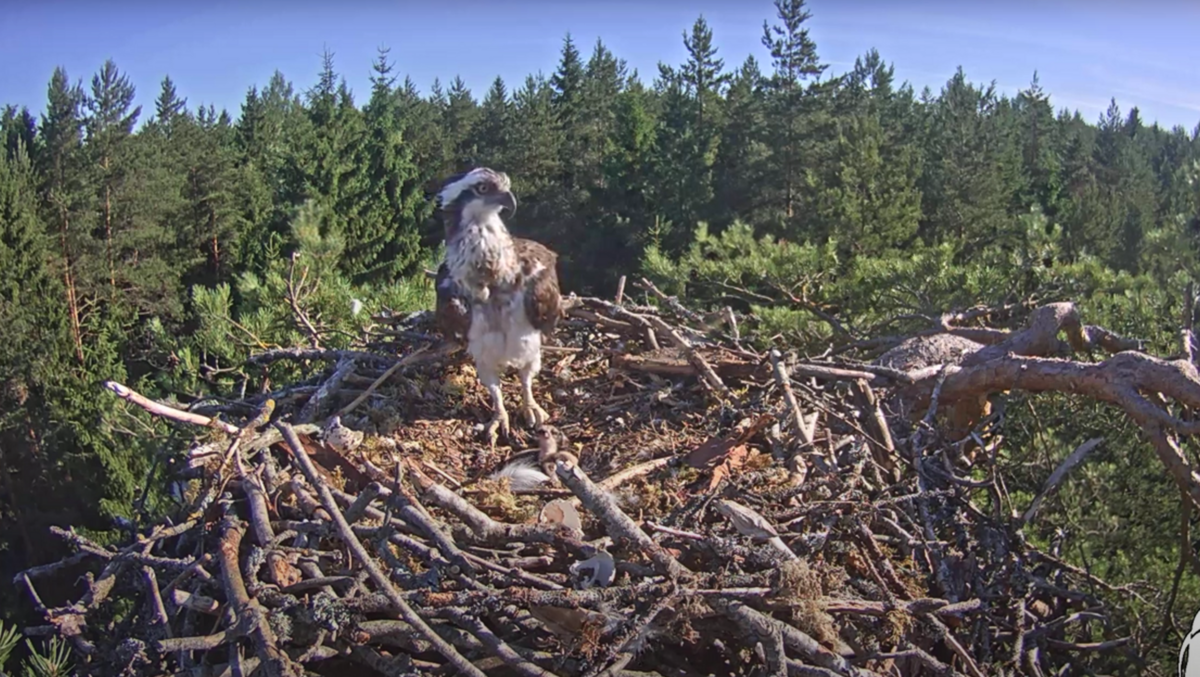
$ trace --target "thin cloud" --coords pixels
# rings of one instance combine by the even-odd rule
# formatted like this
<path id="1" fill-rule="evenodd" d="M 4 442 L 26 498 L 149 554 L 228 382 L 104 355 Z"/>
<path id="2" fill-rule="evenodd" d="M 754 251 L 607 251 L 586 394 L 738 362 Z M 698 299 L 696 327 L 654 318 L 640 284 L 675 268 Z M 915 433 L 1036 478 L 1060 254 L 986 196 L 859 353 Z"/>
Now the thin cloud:
<path id="1" fill-rule="evenodd" d="M 1200 112 L 1200 93 L 1179 87 L 1179 83 L 1167 83 L 1154 80 L 1141 79 L 1137 81 L 1125 81 L 1116 84 L 1118 93 L 1142 100 L 1150 101 L 1186 110 Z"/>

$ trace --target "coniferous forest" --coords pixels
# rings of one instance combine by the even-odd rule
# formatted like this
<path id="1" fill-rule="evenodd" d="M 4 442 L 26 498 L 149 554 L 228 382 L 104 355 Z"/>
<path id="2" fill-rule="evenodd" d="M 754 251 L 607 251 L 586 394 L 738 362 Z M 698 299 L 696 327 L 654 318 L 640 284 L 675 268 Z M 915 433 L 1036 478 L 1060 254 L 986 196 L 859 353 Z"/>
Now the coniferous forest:
<path id="1" fill-rule="evenodd" d="M 1089 321 L 1143 341 L 1154 355 L 1176 354 L 1186 291 L 1200 273 L 1200 129 L 1161 129 L 1115 101 L 1097 121 L 1057 108 L 1036 77 L 1014 97 L 998 93 L 983 74 L 951 73 L 938 92 L 896 81 L 886 56 L 871 49 L 841 74 L 824 65 L 803 0 L 777 0 L 778 13 L 763 25 L 768 61 L 725 53 L 702 16 L 683 34 L 688 60 L 639 74 L 604 45 L 563 40 L 560 60 L 542 73 L 473 93 L 452 73 L 433 83 L 415 83 L 381 49 L 369 92 L 351 93 L 341 77 L 332 53 L 296 83 L 281 73 L 248 89 L 240 110 L 216 110 L 182 100 L 169 76 L 157 92 L 135 92 L 122 68 L 109 60 L 89 76 L 57 70 L 49 77 L 43 114 L 8 105 L 0 120 L 0 538 L 4 576 L 61 556 L 64 546 L 47 531 L 66 524 L 102 544 L 170 508 L 168 485 L 187 431 L 137 415 L 101 386 L 111 379 L 161 401 L 237 397 L 263 385 L 246 361 L 254 352 L 283 346 L 348 346 L 371 313 L 430 309 L 442 234 L 430 190 L 447 176 L 481 164 L 508 172 L 521 205 L 511 228 L 559 251 L 563 290 L 612 298 L 620 276 L 642 277 L 708 311 L 728 306 L 755 321 L 759 335 L 812 355 L 856 339 L 924 327 L 944 312 L 1072 300 Z M 1103 435 L 1107 443 L 1048 501 L 1033 540 L 1066 539 L 1061 557 L 1116 584 L 1170 589 L 1185 570 L 1175 610 L 1182 631 L 1200 602 L 1194 541 L 1180 544 L 1180 496 L 1135 425 L 1102 404 L 1054 395 L 1013 395 L 1005 409 L 1011 492 L 1028 500 L 1059 461 L 1084 440 Z M 4 615 L 18 625 L 38 622 L 21 590 L 3 593 Z M 1161 649 L 1168 664 L 1178 645 L 1172 634 Z M 319 330 L 295 321 L 297 305 Z"/>

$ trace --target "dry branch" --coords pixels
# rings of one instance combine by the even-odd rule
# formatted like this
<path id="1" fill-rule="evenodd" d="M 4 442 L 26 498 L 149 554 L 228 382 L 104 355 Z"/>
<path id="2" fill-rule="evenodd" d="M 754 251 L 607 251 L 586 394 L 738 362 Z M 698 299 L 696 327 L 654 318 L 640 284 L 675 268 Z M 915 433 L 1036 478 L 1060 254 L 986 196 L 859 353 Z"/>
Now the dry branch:
<path id="1" fill-rule="evenodd" d="M 259 602 L 250 598 L 243 579 L 239 562 L 239 546 L 244 534 L 244 527 L 235 520 L 227 518 L 222 525 L 218 554 L 226 598 L 230 601 L 239 633 L 248 635 L 252 638 L 256 651 L 266 674 L 271 677 L 298 677 L 303 674 L 301 668 L 292 662 L 281 649 L 275 634 L 266 618 L 266 613 Z"/>
<path id="2" fill-rule="evenodd" d="M 139 406 L 155 416 L 204 427 L 215 427 L 228 433 L 235 434 L 240 430 L 237 426 L 209 417 L 180 410 L 151 400 L 124 385 L 111 381 L 106 381 L 103 386 L 118 396 Z"/>

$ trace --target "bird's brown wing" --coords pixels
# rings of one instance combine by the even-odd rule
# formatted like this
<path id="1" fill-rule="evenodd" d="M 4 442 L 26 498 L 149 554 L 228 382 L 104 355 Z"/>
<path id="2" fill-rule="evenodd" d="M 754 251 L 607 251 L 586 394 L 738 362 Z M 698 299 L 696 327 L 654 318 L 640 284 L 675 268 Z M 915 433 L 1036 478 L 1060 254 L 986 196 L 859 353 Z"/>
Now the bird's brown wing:
<path id="1" fill-rule="evenodd" d="M 513 238 L 513 243 L 521 265 L 526 294 L 525 309 L 532 326 L 548 336 L 554 333 L 562 313 L 561 296 L 557 274 L 557 254 L 541 244 L 524 238 Z"/>
<path id="2" fill-rule="evenodd" d="M 443 261 L 439 267 L 435 278 L 436 294 L 435 318 L 438 329 L 448 341 L 465 342 L 471 322 L 471 314 L 469 300 L 450 276 L 447 263 Z"/>

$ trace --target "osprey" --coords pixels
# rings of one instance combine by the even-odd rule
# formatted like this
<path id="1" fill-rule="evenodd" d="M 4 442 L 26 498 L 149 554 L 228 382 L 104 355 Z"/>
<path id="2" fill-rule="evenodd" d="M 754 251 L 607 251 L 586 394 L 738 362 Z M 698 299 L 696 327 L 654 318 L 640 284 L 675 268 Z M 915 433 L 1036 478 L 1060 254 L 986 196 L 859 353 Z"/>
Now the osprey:
<path id="1" fill-rule="evenodd" d="M 486 431 L 493 448 L 500 430 L 508 437 L 511 427 L 501 391 L 500 376 L 509 369 L 517 369 L 522 387 L 523 404 L 530 426 L 545 425 L 550 415 L 534 401 L 533 380 L 541 368 L 542 338 L 553 334 L 561 314 L 561 297 L 557 275 L 557 255 L 542 244 L 511 235 L 500 217 L 502 209 L 515 214 L 517 203 L 507 174 L 482 167 L 447 179 L 437 197 L 445 228 L 446 256 L 436 275 L 436 319 L 442 334 L 451 339 L 465 342 L 479 378 L 491 397 L 494 413 Z"/>

